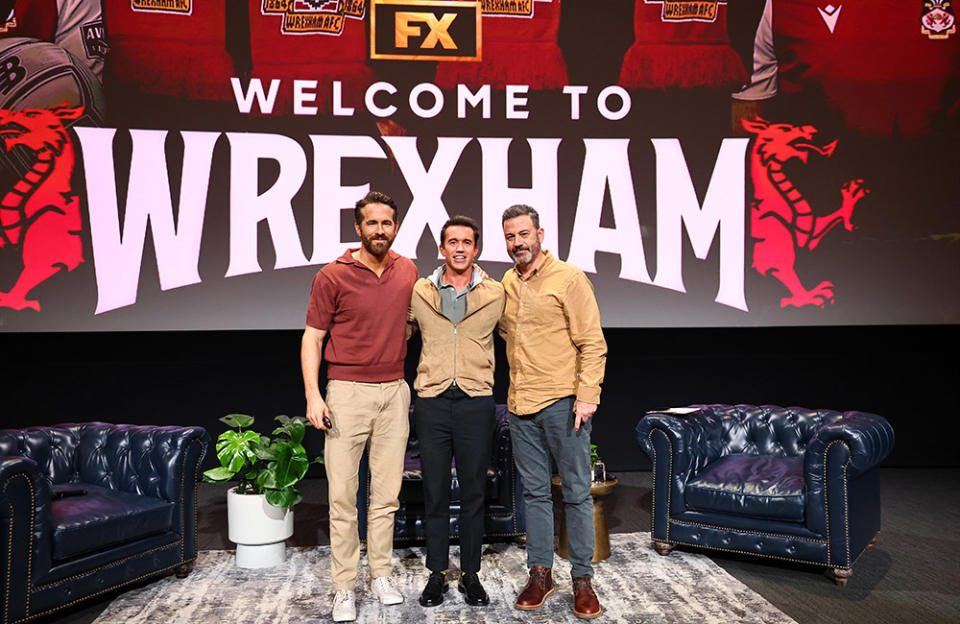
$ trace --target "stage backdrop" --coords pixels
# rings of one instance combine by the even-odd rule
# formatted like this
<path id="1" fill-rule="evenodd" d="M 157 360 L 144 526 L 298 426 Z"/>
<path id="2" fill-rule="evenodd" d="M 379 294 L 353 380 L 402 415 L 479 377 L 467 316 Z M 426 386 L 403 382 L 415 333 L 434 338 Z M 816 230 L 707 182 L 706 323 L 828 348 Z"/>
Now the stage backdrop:
<path id="1" fill-rule="evenodd" d="M 55 16 L 56 28 L 32 28 L 32 3 L 18 3 L 8 18 L 0 45 L 0 142 L 5 149 L 0 187 L 0 331 L 235 329 L 302 328 L 312 274 L 356 243 L 352 205 L 371 188 L 393 195 L 403 210 L 394 250 L 415 259 L 422 275 L 437 266 L 439 226 L 452 214 L 470 215 L 482 224 L 481 266 L 496 278 L 510 267 L 500 229 L 503 209 L 521 202 L 539 209 L 547 249 L 584 270 L 594 284 L 605 325 L 613 328 L 960 323 L 960 77 L 960 44 L 954 8 L 946 0 L 883 0 L 832 4 L 815 0 L 639 0 L 629 2 L 353 0 L 102 0 L 89 0 L 85 19 Z"/>

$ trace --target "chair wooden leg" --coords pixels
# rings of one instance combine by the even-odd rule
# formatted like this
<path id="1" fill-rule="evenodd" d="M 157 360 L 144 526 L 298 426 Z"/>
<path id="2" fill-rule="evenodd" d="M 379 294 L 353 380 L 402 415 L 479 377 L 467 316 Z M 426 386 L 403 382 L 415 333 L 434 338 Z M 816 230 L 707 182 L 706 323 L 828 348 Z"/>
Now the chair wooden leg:
<path id="1" fill-rule="evenodd" d="M 174 569 L 175 575 L 178 579 L 183 579 L 187 577 L 192 571 L 194 567 L 194 561 L 190 561 L 179 565 Z"/>
<path id="2" fill-rule="evenodd" d="M 653 546 L 657 553 L 662 556 L 666 556 L 670 554 L 676 545 L 665 542 L 654 540 L 653 542 Z"/>
<path id="3" fill-rule="evenodd" d="M 865 549 L 867 550 L 871 550 L 874 548 L 877 543 L 879 539 L 879 532 L 875 534 L 875 535 L 871 541 L 866 547 Z"/>
<path id="4" fill-rule="evenodd" d="M 852 569 L 846 568 L 831 568 L 826 571 L 826 575 L 837 585 L 841 587 L 845 587 L 849 578 L 851 577 L 853 573 Z"/>

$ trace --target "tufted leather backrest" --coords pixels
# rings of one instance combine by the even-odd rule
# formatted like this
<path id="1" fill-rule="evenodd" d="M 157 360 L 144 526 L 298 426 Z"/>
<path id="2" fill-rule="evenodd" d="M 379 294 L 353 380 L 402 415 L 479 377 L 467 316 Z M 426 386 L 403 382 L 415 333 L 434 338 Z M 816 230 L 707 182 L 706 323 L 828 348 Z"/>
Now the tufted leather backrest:
<path id="1" fill-rule="evenodd" d="M 79 481 L 79 465 L 76 452 L 79 441 L 76 432 L 62 427 L 30 427 L 17 430 L 12 429 L 0 431 L 0 456 L 25 456 L 35 461 L 48 485 L 61 484 Z"/>
<path id="2" fill-rule="evenodd" d="M 111 489 L 162 498 L 169 497 L 164 491 L 163 475 L 176 474 L 175 466 L 167 465 L 176 458 L 173 451 L 183 444 L 182 428 L 126 425 L 92 422 L 0 431 L 0 456 L 26 456 L 37 462 L 42 475 L 49 485 L 79 482 L 89 483 Z"/>
<path id="3" fill-rule="evenodd" d="M 81 481 L 120 491 L 163 498 L 161 474 L 174 474 L 175 468 L 167 464 L 176 456 L 172 451 L 180 439 L 163 428 L 149 426 L 121 425 L 106 425 L 102 423 L 88 423 L 68 426 L 79 436 L 78 461 Z"/>
<path id="4" fill-rule="evenodd" d="M 704 429 L 708 439 L 700 441 L 711 459 L 731 454 L 769 455 L 784 457 L 803 456 L 811 440 L 819 429 L 842 418 L 843 412 L 822 409 L 818 410 L 796 407 L 737 405 L 697 405 L 706 417 L 717 422 L 718 426 Z"/>

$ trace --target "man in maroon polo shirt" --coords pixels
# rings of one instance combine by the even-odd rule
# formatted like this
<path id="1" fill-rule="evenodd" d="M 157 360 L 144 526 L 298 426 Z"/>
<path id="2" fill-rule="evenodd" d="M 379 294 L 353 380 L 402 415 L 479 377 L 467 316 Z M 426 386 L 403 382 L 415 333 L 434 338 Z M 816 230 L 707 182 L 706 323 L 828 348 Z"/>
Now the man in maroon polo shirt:
<path id="1" fill-rule="evenodd" d="M 359 461 L 368 440 L 371 479 L 367 537 L 367 549 L 372 581 L 371 590 L 383 604 L 398 604 L 404 599 L 390 581 L 394 518 L 398 503 L 408 431 L 410 390 L 404 379 L 404 360 L 406 353 L 405 324 L 413 287 L 418 275 L 414 262 L 389 250 L 398 230 L 396 204 L 388 195 L 373 191 L 355 204 L 356 230 L 363 244 L 322 268 L 314 277 L 300 355 L 307 403 L 307 418 L 326 433 L 324 456 L 329 492 L 331 555 L 331 575 L 336 590 L 332 615 L 334 621 L 356 620 L 355 587 L 359 558 L 356 499 Z M 318 379 L 322 352 L 328 361 L 328 381 L 325 401 L 319 390 Z M 329 336 L 323 352 L 323 339 Z"/>

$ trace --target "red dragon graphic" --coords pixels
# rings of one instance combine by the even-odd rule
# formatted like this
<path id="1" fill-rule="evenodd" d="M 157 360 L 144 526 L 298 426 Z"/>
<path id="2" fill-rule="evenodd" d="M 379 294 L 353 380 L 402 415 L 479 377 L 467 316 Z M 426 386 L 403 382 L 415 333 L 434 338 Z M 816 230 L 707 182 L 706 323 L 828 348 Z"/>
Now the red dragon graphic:
<path id="1" fill-rule="evenodd" d="M 33 152 L 35 159 L 31 168 L 0 200 L 0 248 L 11 247 L 19 249 L 22 260 L 22 270 L 12 288 L 7 292 L 0 291 L 0 306 L 20 310 L 30 308 L 40 311 L 39 301 L 26 299 L 32 289 L 61 270 L 71 271 L 83 262 L 82 254 L 80 205 L 70 183 L 75 161 L 74 149 L 63 122 L 77 119 L 83 114 L 83 107 L 69 107 L 65 103 L 50 109 L 29 109 L 21 111 L 0 110 L 0 139 L 7 152 L 19 145 Z"/>
<path id="2" fill-rule="evenodd" d="M 786 287 L 791 296 L 781 298 L 781 307 L 814 305 L 820 307 L 834 302 L 834 283 L 823 280 L 814 288 L 807 289 L 796 274 L 796 249 L 814 250 L 829 231 L 840 222 L 848 232 L 857 228 L 850 220 L 856 204 L 870 192 L 861 179 L 849 180 L 841 186 L 841 207 L 825 216 L 816 216 L 801 192 L 794 187 L 783 168 L 784 164 L 795 158 L 806 164 L 810 151 L 828 157 L 835 151 L 837 140 L 821 147 L 811 142 L 818 129 L 809 125 L 798 126 L 770 122 L 758 117 L 754 121 L 743 120 L 744 129 L 756 135 L 751 152 L 751 173 L 755 195 L 751 204 L 751 234 L 754 239 L 753 266 L 762 275 L 772 275 Z"/>

